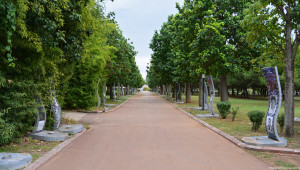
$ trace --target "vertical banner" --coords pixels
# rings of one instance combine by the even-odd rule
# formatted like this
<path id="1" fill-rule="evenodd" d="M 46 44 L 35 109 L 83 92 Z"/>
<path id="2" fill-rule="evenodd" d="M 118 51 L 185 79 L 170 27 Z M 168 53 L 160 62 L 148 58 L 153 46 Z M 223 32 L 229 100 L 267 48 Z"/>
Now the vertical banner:
<path id="1" fill-rule="evenodd" d="M 106 83 L 104 82 L 102 87 L 103 97 L 103 104 L 105 110 L 106 98 Z"/>
<path id="2" fill-rule="evenodd" d="M 209 107 L 207 102 L 208 96 L 208 91 L 207 86 L 204 80 L 204 93 L 203 91 L 204 99 L 204 110 L 207 110 Z"/>
<path id="3" fill-rule="evenodd" d="M 116 100 L 115 87 L 115 82 L 113 85 L 113 96 L 115 102 Z"/>
<path id="4" fill-rule="evenodd" d="M 43 131 L 46 121 L 46 111 L 44 106 L 41 100 L 40 96 L 38 96 L 37 98 L 36 96 L 36 101 L 38 105 L 37 108 L 36 120 L 35 125 L 33 132 L 33 133 L 37 133 L 38 132 Z"/>
<path id="5" fill-rule="evenodd" d="M 209 86 L 210 92 L 210 99 L 209 104 L 208 106 L 211 114 L 214 115 L 213 106 L 213 104 L 215 96 L 215 92 L 213 80 L 211 76 L 207 76 L 206 78 Z"/>
<path id="6" fill-rule="evenodd" d="M 62 116 L 62 112 L 61 107 L 60 107 L 55 95 L 55 92 L 51 92 L 53 93 L 52 96 L 52 108 L 54 119 L 54 130 L 58 129 L 61 123 Z"/>
<path id="7" fill-rule="evenodd" d="M 281 105 L 282 95 L 278 72 L 276 65 L 275 67 L 273 67 L 263 68 L 262 71 L 266 81 L 269 95 L 269 107 L 266 116 L 265 121 L 265 125 L 268 137 L 271 139 L 279 141 L 279 138 L 277 130 L 277 119 Z"/>

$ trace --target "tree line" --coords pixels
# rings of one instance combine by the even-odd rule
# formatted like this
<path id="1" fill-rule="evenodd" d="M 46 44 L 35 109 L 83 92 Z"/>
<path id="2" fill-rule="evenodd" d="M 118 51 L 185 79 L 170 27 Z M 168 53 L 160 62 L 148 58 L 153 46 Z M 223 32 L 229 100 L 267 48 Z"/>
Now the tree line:
<path id="1" fill-rule="evenodd" d="M 278 66 L 285 102 L 285 132 L 286 136 L 294 136 L 294 95 L 296 90 L 299 90 L 299 67 L 295 68 L 295 64 L 299 66 L 300 58 L 299 53 L 297 50 L 300 43 L 300 5 L 299 1 L 271 0 L 246 0 L 242 1 L 238 0 L 185 0 L 183 5 L 175 4 L 178 10 L 177 14 L 169 16 L 167 22 L 163 23 L 159 31 L 155 31 L 150 46 L 153 51 L 150 64 L 147 70 L 147 82 L 151 88 L 160 87 L 164 85 L 185 84 L 187 93 L 186 102 L 191 102 L 191 89 L 200 86 L 200 94 L 202 85 L 200 81 L 202 74 L 209 75 L 215 77 L 216 87 L 219 91 L 221 97 L 221 101 L 227 101 L 229 93 L 228 89 L 230 88 L 233 95 L 243 91 L 244 95 L 248 96 L 248 89 L 251 88 L 254 94 L 267 95 L 267 89 L 260 69 L 264 67 Z"/>
<path id="2" fill-rule="evenodd" d="M 114 13 L 105 14 L 105 6 L 103 0 L 33 0 L 9 0 L 0 2 L 0 124 L 0 145 L 7 144 L 17 137 L 21 137 L 33 128 L 37 111 L 36 97 L 41 98 L 48 114 L 47 123 L 51 125 L 52 115 L 50 94 L 54 92 L 61 107 L 73 109 L 87 109 L 97 105 L 97 92 L 101 95 L 102 84 L 106 83 L 109 88 L 116 84 L 132 88 L 142 87 L 144 81 L 135 62 L 135 57 L 137 53 L 129 39 L 124 37 L 114 17 Z"/>

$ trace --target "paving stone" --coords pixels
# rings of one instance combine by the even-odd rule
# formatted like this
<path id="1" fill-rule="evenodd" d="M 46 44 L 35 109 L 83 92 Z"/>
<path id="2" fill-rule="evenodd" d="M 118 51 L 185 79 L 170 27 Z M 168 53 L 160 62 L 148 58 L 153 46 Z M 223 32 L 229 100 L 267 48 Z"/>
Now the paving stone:
<path id="1" fill-rule="evenodd" d="M 287 145 L 287 140 L 284 138 L 280 138 L 280 141 L 273 140 L 269 138 L 267 137 L 269 136 L 255 136 L 253 137 L 246 137 L 242 138 L 242 142 L 243 142 L 249 145 L 260 146 L 264 146 L 281 147 L 286 147 Z"/>
<path id="2" fill-rule="evenodd" d="M 213 114 L 215 115 L 209 114 L 197 114 L 196 117 L 201 118 L 218 118 L 219 116 L 219 114 Z"/>
<path id="3" fill-rule="evenodd" d="M 26 167 L 32 160 L 32 156 L 30 154 L 26 153 L 0 153 L 0 169 L 6 169 L 11 170 L 20 169 Z"/>
<path id="4" fill-rule="evenodd" d="M 73 124 L 69 125 L 62 125 L 58 130 L 58 131 L 67 133 L 72 135 L 77 133 L 81 133 L 79 132 L 83 131 L 84 128 L 82 124 Z"/>
<path id="5" fill-rule="evenodd" d="M 109 107 L 113 107 L 117 105 L 115 104 L 105 104 L 105 106 Z"/>
<path id="6" fill-rule="evenodd" d="M 28 136 L 34 139 L 36 139 L 44 141 L 63 141 L 67 139 L 68 137 L 68 133 L 65 133 L 57 131 L 47 131 L 46 130 L 36 133 L 32 133 L 28 134 Z"/>

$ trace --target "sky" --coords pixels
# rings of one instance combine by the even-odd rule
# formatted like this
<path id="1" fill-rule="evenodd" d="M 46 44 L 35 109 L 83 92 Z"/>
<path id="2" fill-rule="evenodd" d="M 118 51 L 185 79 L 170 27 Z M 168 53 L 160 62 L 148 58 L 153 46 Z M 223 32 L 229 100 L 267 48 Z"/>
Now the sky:
<path id="1" fill-rule="evenodd" d="M 155 30 L 159 30 L 162 24 L 167 21 L 169 15 L 177 13 L 176 2 L 182 5 L 184 0 L 114 0 L 114 2 L 109 1 L 105 1 L 106 13 L 111 12 L 115 12 L 117 21 L 121 30 L 123 31 L 123 35 L 131 40 L 135 49 L 138 53 L 136 57 L 136 62 L 142 75 L 145 80 L 147 72 L 146 71 L 147 63 L 149 63 L 151 58 L 152 51 L 149 47 L 151 40 Z"/>

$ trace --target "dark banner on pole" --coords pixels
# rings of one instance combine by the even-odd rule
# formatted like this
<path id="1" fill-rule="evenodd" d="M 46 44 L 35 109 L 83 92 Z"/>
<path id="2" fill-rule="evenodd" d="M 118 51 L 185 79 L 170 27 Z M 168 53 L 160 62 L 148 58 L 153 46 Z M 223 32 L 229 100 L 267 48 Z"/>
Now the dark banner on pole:
<path id="1" fill-rule="evenodd" d="M 272 67 L 264 68 L 262 70 L 267 84 L 269 95 L 269 107 L 266 115 L 265 124 L 266 130 L 269 138 L 275 140 L 279 141 L 279 138 L 277 130 L 277 119 L 279 111 L 281 106 L 282 94 L 281 89 L 277 67 L 275 66 L 276 67 Z"/>

